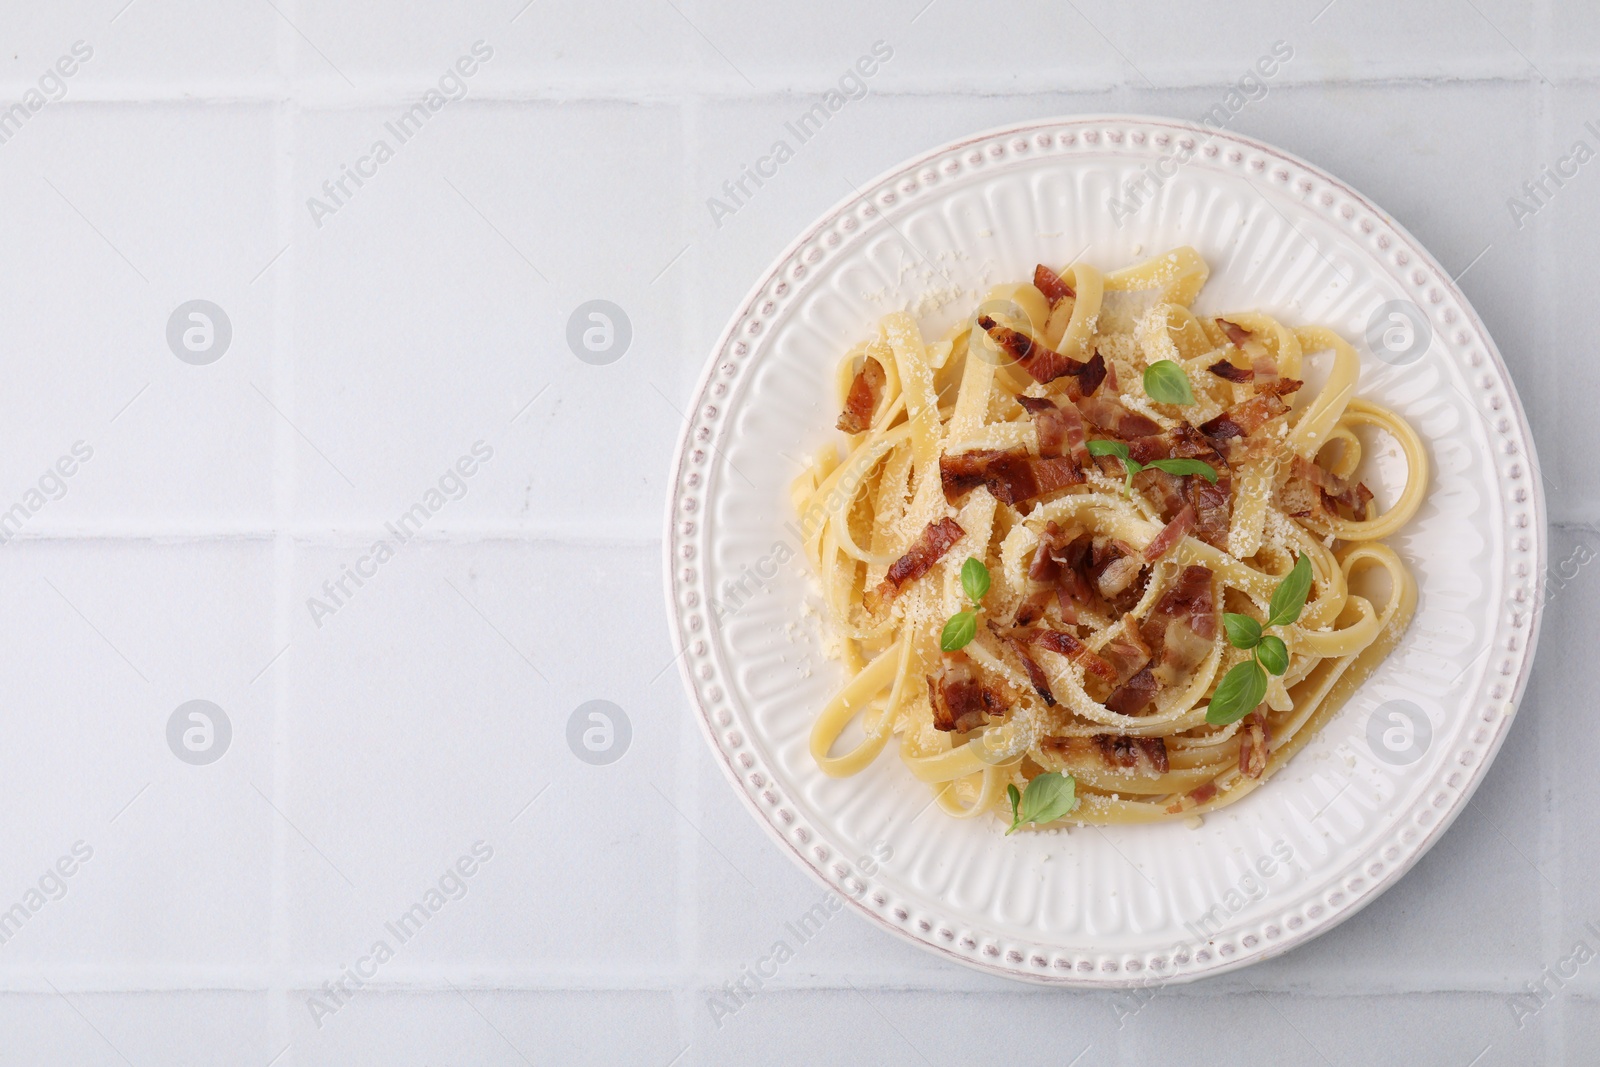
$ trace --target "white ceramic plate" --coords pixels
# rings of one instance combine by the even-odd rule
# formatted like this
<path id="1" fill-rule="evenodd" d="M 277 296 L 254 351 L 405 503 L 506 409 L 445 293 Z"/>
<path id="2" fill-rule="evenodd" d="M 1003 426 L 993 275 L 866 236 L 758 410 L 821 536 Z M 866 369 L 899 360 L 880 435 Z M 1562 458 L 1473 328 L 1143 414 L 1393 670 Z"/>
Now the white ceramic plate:
<path id="1" fill-rule="evenodd" d="M 1193 978 L 1268 958 L 1333 926 L 1399 879 L 1462 810 L 1503 740 L 1525 683 L 1537 633 L 1536 593 L 1545 555 L 1544 510 L 1532 440 L 1503 363 L 1473 310 L 1441 266 L 1383 211 L 1336 179 L 1266 144 L 1169 120 L 1111 115 L 1028 123 L 955 141 L 893 170 L 812 224 L 758 281 L 711 353 L 674 466 L 665 540 L 669 612 L 691 701 L 717 758 L 756 816 L 793 857 L 876 923 L 946 957 L 996 974 L 1045 983 L 1107 987 Z M 911 308 L 930 337 L 941 332 L 995 282 L 1029 278 L 1036 261 L 1059 265 L 1078 257 L 1112 270 L 1181 243 L 1198 247 L 1213 271 L 1197 310 L 1264 309 L 1290 324 L 1326 324 L 1353 341 L 1364 357 L 1360 392 L 1405 415 L 1432 448 L 1434 479 L 1421 512 L 1394 543 L 1419 578 L 1420 608 L 1400 647 L 1317 738 L 1265 787 L 1193 828 L 1175 824 L 1004 835 L 998 819 L 949 820 L 890 752 L 853 779 L 826 779 L 807 754 L 811 720 L 844 676 L 821 652 L 813 586 L 791 522 L 786 491 L 801 458 L 835 435 L 830 377 L 837 358 L 891 309 Z M 1122 191 L 1141 178 L 1147 191 L 1136 206 Z M 1365 477 L 1393 484 L 1381 464 Z"/>

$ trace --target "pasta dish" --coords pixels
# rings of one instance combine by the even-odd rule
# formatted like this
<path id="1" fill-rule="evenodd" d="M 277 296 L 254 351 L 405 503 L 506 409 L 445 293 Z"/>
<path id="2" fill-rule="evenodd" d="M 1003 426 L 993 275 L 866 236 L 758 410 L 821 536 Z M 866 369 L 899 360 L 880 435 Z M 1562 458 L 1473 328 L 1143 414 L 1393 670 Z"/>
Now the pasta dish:
<path id="1" fill-rule="evenodd" d="M 815 719 L 809 747 L 819 767 L 831 777 L 860 773 L 890 746 L 951 817 L 1003 816 L 1011 827 L 1190 819 L 1242 799 L 1291 759 L 1393 649 L 1414 613 L 1417 586 L 1400 557 L 1385 542 L 1418 511 L 1428 480 L 1427 456 L 1416 432 L 1398 415 L 1356 395 L 1360 359 L 1351 344 L 1324 326 L 1288 326 L 1259 311 L 1200 317 L 1191 308 L 1210 272 L 1200 254 L 1186 246 L 1110 274 L 1078 262 L 1059 272 L 1040 264 L 1031 283 L 996 286 L 973 313 L 938 340 L 926 339 L 909 313 L 888 314 L 876 335 L 844 355 L 836 376 L 846 448 L 824 447 L 792 488 L 805 548 L 827 605 L 828 649 L 848 678 Z M 1405 485 L 1378 499 L 1357 473 L 1381 457 L 1404 457 Z"/>

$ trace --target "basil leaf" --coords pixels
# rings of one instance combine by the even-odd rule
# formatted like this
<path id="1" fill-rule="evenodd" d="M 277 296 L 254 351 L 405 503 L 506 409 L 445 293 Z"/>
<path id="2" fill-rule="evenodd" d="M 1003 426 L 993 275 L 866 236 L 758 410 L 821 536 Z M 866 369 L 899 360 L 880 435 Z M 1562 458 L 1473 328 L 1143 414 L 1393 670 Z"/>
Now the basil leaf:
<path id="1" fill-rule="evenodd" d="M 1152 399 L 1158 402 L 1177 405 L 1194 405 L 1196 401 L 1187 374 L 1179 364 L 1171 360 L 1160 360 L 1147 367 L 1143 376 L 1143 383 L 1146 394 Z"/>
<path id="2" fill-rule="evenodd" d="M 1243 717 L 1259 705 L 1265 697 L 1268 682 L 1265 671 L 1252 659 L 1234 666 L 1221 681 L 1213 695 L 1206 713 L 1206 722 L 1215 725 L 1228 725 Z"/>
<path id="3" fill-rule="evenodd" d="M 1288 650 L 1282 639 L 1274 635 L 1263 636 L 1256 648 L 1256 658 L 1265 669 L 1275 676 L 1282 676 L 1287 669 L 1289 661 Z"/>
<path id="4" fill-rule="evenodd" d="M 1127 462 L 1129 455 L 1129 449 L 1127 443 L 1111 440 L 1089 440 L 1086 445 L 1091 456 L 1114 456 Z"/>
<path id="5" fill-rule="evenodd" d="M 1280 583 L 1271 597 L 1267 627 L 1290 625 L 1297 621 L 1304 607 L 1312 582 L 1312 573 L 1309 557 L 1301 553 L 1290 572 Z"/>
<path id="6" fill-rule="evenodd" d="M 1207 463 L 1196 459 L 1183 458 L 1156 459 L 1146 466 L 1157 468 L 1174 475 L 1198 475 L 1211 484 L 1216 484 L 1219 476 L 1217 471 Z"/>
<path id="7" fill-rule="evenodd" d="M 940 635 L 940 648 L 946 652 L 953 652 L 961 649 L 973 640 L 976 632 L 976 613 L 972 611 L 965 611 L 952 616 L 945 625 Z"/>
<path id="8" fill-rule="evenodd" d="M 1014 784 L 1007 784 L 1007 792 L 1013 815 L 1013 822 L 1006 832 L 1008 836 L 1020 826 L 1020 816 L 1018 810 L 1021 795 Z"/>
<path id="9" fill-rule="evenodd" d="M 1227 638 L 1230 644 L 1237 648 L 1248 650 L 1256 647 L 1262 638 L 1261 626 L 1257 620 L 1247 615 L 1232 613 L 1224 613 L 1223 620 Z"/>
<path id="10" fill-rule="evenodd" d="M 991 582 L 989 571 L 983 562 L 974 557 L 969 557 L 963 564 L 960 574 L 961 584 L 969 599 L 975 604 L 979 602 L 990 588 Z"/>
<path id="11" fill-rule="evenodd" d="M 1076 806 L 1075 778 L 1055 772 L 1047 772 L 1037 776 L 1029 782 L 1022 796 L 1019 813 L 1021 819 L 1034 824 L 1048 823 L 1067 814 Z"/>

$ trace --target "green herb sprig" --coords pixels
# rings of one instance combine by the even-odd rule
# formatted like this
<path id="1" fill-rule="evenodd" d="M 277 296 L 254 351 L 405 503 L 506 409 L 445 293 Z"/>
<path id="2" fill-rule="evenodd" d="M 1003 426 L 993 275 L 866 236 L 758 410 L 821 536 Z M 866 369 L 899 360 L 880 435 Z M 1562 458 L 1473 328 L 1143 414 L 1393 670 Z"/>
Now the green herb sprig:
<path id="1" fill-rule="evenodd" d="M 981 608 L 981 600 L 990 588 L 991 580 L 988 570 L 984 563 L 976 558 L 970 556 L 962 565 L 960 576 L 962 587 L 974 607 L 951 617 L 944 626 L 940 636 L 940 648 L 946 652 L 958 651 L 972 641 L 976 633 L 977 613 Z"/>
<path id="2" fill-rule="evenodd" d="M 1197 402 L 1187 375 L 1181 366 L 1173 360 L 1165 359 L 1150 364 L 1145 370 L 1143 376 L 1144 390 L 1149 397 L 1157 402 L 1178 405 L 1192 405 Z"/>
<path id="3" fill-rule="evenodd" d="M 1213 694 L 1206 713 L 1206 722 L 1215 725 L 1227 725 L 1237 721 L 1262 703 L 1268 686 L 1268 672 L 1275 676 L 1283 675 L 1289 666 L 1288 650 L 1281 637 L 1263 633 L 1263 624 L 1248 615 L 1224 612 L 1223 621 L 1226 636 L 1230 644 L 1239 649 L 1253 651 L 1252 658 L 1236 665 L 1229 670 Z M 1280 582 L 1271 597 L 1266 628 L 1295 624 L 1302 612 L 1312 583 L 1312 573 L 1309 557 L 1301 553 L 1292 569 Z"/>
<path id="4" fill-rule="evenodd" d="M 1131 459 L 1128 445 L 1124 442 L 1111 440 L 1092 440 L 1087 442 L 1088 451 L 1093 456 L 1113 456 L 1120 460 L 1125 468 L 1126 476 L 1124 491 L 1126 495 L 1131 496 L 1132 482 L 1134 475 L 1147 468 L 1159 469 L 1174 475 L 1197 475 L 1214 485 L 1218 480 L 1218 472 L 1208 464 L 1196 459 L 1176 458 L 1156 459 L 1147 464 L 1142 464 Z"/>
<path id="5" fill-rule="evenodd" d="M 1046 824 L 1070 813 L 1077 805 L 1074 777 L 1056 772 L 1046 772 L 1034 777 L 1028 784 L 1025 791 L 1020 792 L 1014 784 L 1006 786 L 1014 820 L 1005 834 L 1012 834 L 1024 821 L 1033 824 Z"/>

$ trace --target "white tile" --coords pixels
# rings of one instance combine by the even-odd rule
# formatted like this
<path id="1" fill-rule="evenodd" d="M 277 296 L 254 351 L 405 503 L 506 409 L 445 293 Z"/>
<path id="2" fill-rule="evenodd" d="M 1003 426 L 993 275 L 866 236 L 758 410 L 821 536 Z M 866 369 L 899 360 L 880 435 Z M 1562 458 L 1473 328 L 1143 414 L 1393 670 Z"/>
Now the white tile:
<path id="1" fill-rule="evenodd" d="M 681 190 L 678 112 L 674 107 L 601 104 L 519 107 L 465 103 L 441 112 L 403 145 L 385 126 L 400 109 L 319 112 L 305 116 L 294 184 L 301 203 L 381 137 L 396 142 L 397 154 L 317 227 L 302 207 L 296 221 L 298 268 L 293 418 L 332 462 L 301 448 L 295 510 L 304 521 L 343 526 L 390 518 L 411 506 L 476 441 L 495 452 L 464 498 L 433 522 L 437 526 L 653 537 L 659 528 L 667 461 L 680 429 L 681 407 L 700 360 L 679 345 L 677 274 L 662 274 L 686 245 L 674 223 Z M 581 305 L 597 298 L 618 304 L 631 325 L 631 343 L 613 362 L 600 366 L 581 361 L 568 344 L 568 322 Z M 574 212 L 575 203 L 604 204 L 599 211 Z"/>
<path id="2" fill-rule="evenodd" d="M 432 992 L 407 993 L 373 989 L 357 991 L 331 1015 L 318 1011 L 319 1029 L 304 1002 L 311 993 L 302 989 L 286 996 L 293 1044 L 282 1062 L 288 1067 L 374 1063 L 404 1067 L 425 1067 L 446 1062 L 512 1066 L 533 1063 L 596 1065 L 625 1063 L 666 1064 L 688 1044 L 680 1038 L 672 994 L 654 991 L 604 992 L 510 992 L 463 987 Z"/>
<path id="3" fill-rule="evenodd" d="M 147 0 L 115 0 L 111 3 L 67 0 L 39 7 L 13 7 L 0 14 L 0 32 L 10 44 L 0 75 L 0 97 L 8 105 L 31 87 L 50 99 L 132 98 L 268 94 L 286 87 L 278 72 L 279 38 L 294 32 L 272 6 L 244 0 L 174 0 L 151 5 Z M 58 82 L 46 75 L 72 72 Z"/>
<path id="4" fill-rule="evenodd" d="M 275 1044 L 269 997 L 264 993 L 221 991 L 173 991 L 154 993 L 84 993 L 67 990 L 52 991 L 40 982 L 41 993 L 0 993 L 0 1032 L 5 1033 L 5 1047 L 0 1050 L 0 1061 L 9 1064 L 45 1063 L 124 1067 L 129 1063 L 269 1062 L 283 1047 L 283 1041 Z"/>
<path id="5" fill-rule="evenodd" d="M 1561 890 L 1554 937 L 1541 964 L 1555 964 L 1554 950 L 1568 951 L 1573 938 L 1584 937 L 1584 924 L 1600 924 L 1600 890 L 1588 861 L 1600 843 L 1600 831 L 1591 815 L 1600 801 L 1600 786 L 1594 774 L 1600 743 L 1589 725 L 1597 707 L 1589 668 L 1594 634 L 1600 626 L 1600 565 L 1600 534 L 1591 527 L 1557 527 L 1550 534 L 1550 569 L 1543 587 L 1547 602 L 1530 701 L 1548 726 L 1550 740 L 1544 749 L 1554 784 L 1549 801 L 1557 831 L 1546 868 Z M 1600 939 L 1586 938 L 1598 950 Z M 1600 988 L 1600 983 L 1591 976 L 1592 988 Z"/>
<path id="6" fill-rule="evenodd" d="M 271 392 L 275 328 L 270 277 L 251 283 L 275 253 L 275 110 L 262 104 L 196 108 L 173 105 L 65 104 L 39 115 L 3 148 L 9 164 L 0 174 L 10 220 L 3 256 L 13 283 L 0 290 L 0 308 L 14 353 L 0 410 L 13 442 L 0 462 L 5 507 L 23 498 L 76 445 L 91 457 L 64 485 L 64 496 L 33 509 L 26 532 L 194 530 L 263 524 L 272 509 L 272 454 L 278 418 L 258 390 Z M 225 350 L 216 331 L 209 343 L 221 355 L 205 366 L 181 361 L 168 344 L 169 318 L 195 298 L 219 305 L 232 333 Z"/>
<path id="7" fill-rule="evenodd" d="M 490 542 L 469 546 L 407 544 L 317 629 L 302 603 L 326 576 L 337 576 L 356 550 L 304 547 L 298 552 L 292 647 L 279 663 L 291 686 L 288 815 L 328 858 L 308 854 L 291 870 L 290 905 L 296 963 L 337 971 L 387 933 L 383 924 L 400 916 L 479 842 L 492 854 L 464 887 L 445 886 L 450 902 L 394 963 L 400 970 L 430 965 L 625 972 L 668 964 L 677 957 L 678 844 L 692 832 L 656 789 L 671 791 L 682 713 L 665 632 L 654 609 L 658 583 L 654 550 L 579 549 Z M 622 755 L 606 766 L 585 763 L 568 744 L 568 721 L 582 704 L 605 700 L 621 709 L 611 728 Z M 597 647 L 624 658 L 612 664 L 595 660 Z M 578 604 L 606 605 L 606 613 L 570 610 Z"/>
<path id="8" fill-rule="evenodd" d="M 525 95 L 529 93 L 581 91 L 609 96 L 656 91 L 679 85 L 700 67 L 722 63 L 682 13 L 690 8 L 633 0 L 581 3 L 570 0 L 498 0 L 494 3 L 453 2 L 430 4 L 399 19 L 388 9 L 370 5 L 310 6 L 296 16 L 304 37 L 292 43 L 297 85 L 308 91 L 387 93 L 398 97 L 419 96 L 444 79 L 444 93 L 458 92 L 448 74 L 464 56 L 481 60 L 462 65 L 470 95 Z"/>
<path id="9" fill-rule="evenodd" d="M 1378 1063 L 1469 1064 L 1516 1064 L 1548 1062 L 1545 1029 L 1537 1020 L 1519 1030 L 1502 994 L 1446 993 L 1382 997 L 1372 996 L 1326 997 L 1245 992 L 1226 996 L 1208 995 L 1201 986 L 1156 990 L 1123 1028 L 1127 1064 L 1197 1047 L 1227 1048 L 1230 1063 L 1248 1067 L 1293 1063 Z"/>
<path id="10" fill-rule="evenodd" d="M 0 970 L 23 975 L 36 965 L 175 973 L 176 968 L 256 967 L 266 959 L 271 900 L 272 815 L 250 784 L 269 780 L 274 722 L 271 693 L 251 681 L 272 654 L 271 547 L 253 542 L 166 545 L 85 543 L 13 543 L 0 552 L 0 568 L 11 602 L 2 626 L 14 659 L 0 783 L 5 809 L 17 813 L 0 866 L 5 909 L 21 901 L 33 914 L 0 948 Z M 169 723 L 179 707 L 197 699 L 216 704 L 209 749 L 221 755 L 203 766 L 184 762 L 169 745 Z M 51 900 L 28 899 L 36 886 Z"/>

